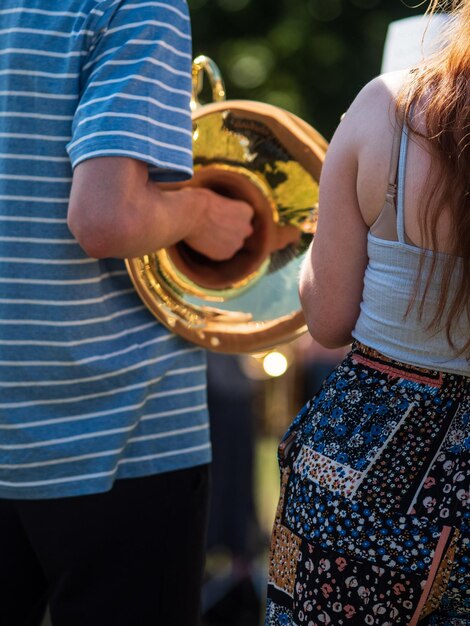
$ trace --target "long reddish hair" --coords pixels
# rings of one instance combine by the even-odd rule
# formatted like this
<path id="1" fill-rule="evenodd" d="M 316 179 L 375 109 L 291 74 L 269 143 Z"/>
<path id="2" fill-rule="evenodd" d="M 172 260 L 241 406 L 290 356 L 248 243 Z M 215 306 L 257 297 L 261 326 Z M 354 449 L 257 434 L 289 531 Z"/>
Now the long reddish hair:
<path id="1" fill-rule="evenodd" d="M 445 42 L 442 48 L 411 74 L 410 80 L 399 99 L 399 105 L 404 105 L 406 122 L 411 131 L 426 138 L 434 161 L 438 158 L 442 173 L 432 185 L 423 202 L 419 216 L 420 226 L 424 241 L 430 242 L 433 250 L 437 250 L 437 227 L 442 207 L 449 208 L 451 225 L 449 254 L 445 259 L 439 297 L 433 318 L 429 326 L 430 330 L 444 329 L 449 343 L 455 349 L 454 325 L 462 315 L 470 321 L 470 0 L 431 0 L 427 13 L 431 14 L 441 9 L 451 12 L 451 18 L 443 32 Z M 424 103 L 425 131 L 417 130 L 412 120 L 412 108 L 418 103 Z M 423 306 L 436 266 L 436 256 L 433 255 L 429 274 L 424 291 L 424 297 L 418 307 L 419 313 L 423 314 Z M 459 279 L 458 289 L 450 293 L 450 280 L 461 260 L 463 270 Z M 470 336 L 458 352 L 470 357 Z M 421 261 L 417 286 L 423 270 L 425 258 L 424 252 Z"/>

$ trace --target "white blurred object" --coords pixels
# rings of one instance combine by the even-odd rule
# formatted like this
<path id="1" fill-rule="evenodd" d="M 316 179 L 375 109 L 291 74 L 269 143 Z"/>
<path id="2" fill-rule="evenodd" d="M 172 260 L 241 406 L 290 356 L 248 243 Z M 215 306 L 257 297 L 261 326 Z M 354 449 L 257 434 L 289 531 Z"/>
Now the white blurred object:
<path id="1" fill-rule="evenodd" d="M 382 60 L 382 73 L 405 69 L 418 63 L 428 55 L 437 49 L 439 44 L 439 34 L 443 25 L 449 18 L 446 14 L 435 14 L 431 18 L 422 15 L 403 19 L 391 23 L 388 28 Z"/>

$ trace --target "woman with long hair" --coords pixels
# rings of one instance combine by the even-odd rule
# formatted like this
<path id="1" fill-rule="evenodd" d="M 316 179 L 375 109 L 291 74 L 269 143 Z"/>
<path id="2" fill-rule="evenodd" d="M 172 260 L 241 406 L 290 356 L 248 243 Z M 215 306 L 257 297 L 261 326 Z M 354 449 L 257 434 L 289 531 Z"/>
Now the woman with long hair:
<path id="1" fill-rule="evenodd" d="M 300 296 L 311 335 L 323 345 L 332 348 L 352 343 L 351 351 L 297 416 L 280 444 L 281 493 L 272 536 L 266 626 L 383 625 L 469 626 L 470 622 L 470 215 L 470 0 L 431 1 L 429 13 L 444 9 L 452 14 L 439 52 L 411 70 L 386 74 L 371 81 L 355 99 L 332 139 L 321 176 L 318 231 L 300 276 Z"/>

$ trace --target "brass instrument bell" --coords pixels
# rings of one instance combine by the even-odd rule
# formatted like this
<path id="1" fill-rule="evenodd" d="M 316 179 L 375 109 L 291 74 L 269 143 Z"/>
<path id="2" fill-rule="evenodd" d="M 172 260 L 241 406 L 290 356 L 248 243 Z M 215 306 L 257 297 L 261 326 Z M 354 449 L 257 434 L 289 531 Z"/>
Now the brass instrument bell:
<path id="1" fill-rule="evenodd" d="M 316 229 L 319 175 L 327 146 L 325 139 L 303 120 L 280 108 L 254 101 L 225 100 L 225 88 L 218 68 L 209 57 L 199 56 L 193 61 L 193 138 L 194 176 L 189 182 L 177 185 L 203 186 L 230 197 L 244 199 L 254 207 L 253 233 L 246 241 L 243 248 L 227 261 L 213 261 L 190 249 L 184 242 L 140 257 L 126 260 L 126 265 L 138 294 L 159 321 L 189 341 L 214 351 L 233 353 L 250 353 L 262 351 L 291 340 L 305 332 L 306 328 L 297 293 L 297 279 L 300 265 Z M 214 102 L 201 106 L 198 100 L 205 71 L 210 79 Z"/>

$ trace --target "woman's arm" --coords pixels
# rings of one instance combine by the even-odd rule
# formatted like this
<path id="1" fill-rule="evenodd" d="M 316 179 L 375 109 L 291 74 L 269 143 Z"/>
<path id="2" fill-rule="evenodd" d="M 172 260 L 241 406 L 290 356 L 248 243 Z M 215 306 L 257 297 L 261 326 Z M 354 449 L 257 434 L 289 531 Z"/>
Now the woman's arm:
<path id="1" fill-rule="evenodd" d="M 367 238 L 367 227 L 360 212 L 355 189 L 357 170 L 357 163 L 353 153 L 343 149 L 340 132 L 338 141 L 332 142 L 323 167 L 320 184 L 320 204 L 318 228 L 311 247 L 301 271 L 299 290 L 302 306 L 309 330 L 313 338 L 327 348 L 336 348 L 345 345 L 351 341 L 351 333 L 358 318 L 363 286 L 363 278 L 367 262 L 366 244 Z"/>
<path id="2" fill-rule="evenodd" d="M 351 343 L 351 334 L 359 315 L 362 296 L 364 275 L 368 260 L 367 253 L 367 238 L 368 228 L 378 215 L 385 198 L 394 118 L 390 114 L 393 100 L 389 86 L 381 77 L 367 85 L 356 98 L 338 128 L 330 144 L 322 170 L 320 183 L 319 219 L 317 232 L 301 271 L 299 290 L 302 305 L 309 330 L 314 339 L 327 348 L 336 348 Z"/>

